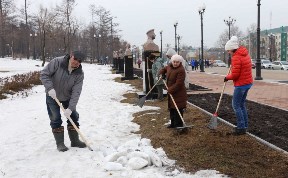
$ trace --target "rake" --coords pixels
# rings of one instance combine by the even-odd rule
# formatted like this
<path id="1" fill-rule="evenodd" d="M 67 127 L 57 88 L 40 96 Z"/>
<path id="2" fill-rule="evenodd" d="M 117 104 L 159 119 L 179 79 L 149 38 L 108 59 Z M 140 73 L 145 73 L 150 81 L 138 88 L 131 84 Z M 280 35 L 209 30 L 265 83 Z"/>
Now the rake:
<path id="1" fill-rule="evenodd" d="M 219 101 L 218 102 L 215 113 L 213 115 L 210 120 L 209 125 L 208 123 L 208 128 L 214 130 L 216 129 L 218 124 L 217 120 L 218 116 L 218 110 L 220 106 L 220 105 L 223 95 L 226 85 L 227 82 L 224 82 L 222 90 Z M 230 73 L 231 67 L 230 67 L 226 76 Z"/>

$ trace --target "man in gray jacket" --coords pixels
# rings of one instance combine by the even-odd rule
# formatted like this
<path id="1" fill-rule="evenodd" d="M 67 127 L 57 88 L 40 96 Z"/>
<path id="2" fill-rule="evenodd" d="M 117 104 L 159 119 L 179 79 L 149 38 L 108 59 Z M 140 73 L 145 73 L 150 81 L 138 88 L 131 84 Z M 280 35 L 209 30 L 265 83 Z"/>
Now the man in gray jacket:
<path id="1" fill-rule="evenodd" d="M 59 57 L 54 59 L 47 65 L 43 69 L 40 74 L 40 78 L 45 88 L 46 94 L 46 101 L 47 109 L 50 120 L 50 125 L 52 129 L 52 132 L 56 141 L 57 149 L 63 152 L 68 150 L 64 143 L 64 128 L 62 125 L 62 121 L 60 112 L 60 108 L 55 99 L 57 98 L 62 104 L 65 109 L 64 115 L 71 118 L 77 127 L 79 128 L 79 115 L 76 110 L 76 106 L 78 102 L 82 89 L 83 82 L 84 78 L 84 74 L 81 63 L 85 58 L 84 54 L 78 51 L 74 51 L 69 56 L 69 54 L 63 57 Z M 71 147 L 77 147 L 82 148 L 86 147 L 86 143 L 79 141 L 79 136 L 77 132 L 72 125 L 68 119 L 67 121 L 67 127 L 68 133 L 71 143 Z"/>

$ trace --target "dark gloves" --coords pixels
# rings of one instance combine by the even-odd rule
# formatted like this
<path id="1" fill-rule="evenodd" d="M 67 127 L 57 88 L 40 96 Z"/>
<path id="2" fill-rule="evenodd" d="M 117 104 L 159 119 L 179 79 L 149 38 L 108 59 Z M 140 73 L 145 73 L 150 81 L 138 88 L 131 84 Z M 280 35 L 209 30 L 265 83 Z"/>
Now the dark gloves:
<path id="1" fill-rule="evenodd" d="M 162 79 L 165 80 L 166 80 L 166 75 L 164 74 L 162 74 Z"/>
<path id="2" fill-rule="evenodd" d="M 228 80 L 225 76 L 224 81 L 225 82 L 229 81 Z"/>

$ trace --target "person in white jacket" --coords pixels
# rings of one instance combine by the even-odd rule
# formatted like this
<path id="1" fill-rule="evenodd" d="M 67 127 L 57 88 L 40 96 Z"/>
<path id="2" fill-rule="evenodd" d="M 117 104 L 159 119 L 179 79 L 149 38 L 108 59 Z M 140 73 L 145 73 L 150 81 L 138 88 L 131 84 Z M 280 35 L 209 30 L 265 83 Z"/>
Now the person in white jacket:
<path id="1" fill-rule="evenodd" d="M 185 70 L 185 81 L 184 81 L 186 89 L 188 90 L 189 88 L 189 66 L 187 61 L 183 58 L 182 58 L 181 62 Z"/>
<path id="2" fill-rule="evenodd" d="M 166 52 L 166 56 L 168 59 L 167 59 L 167 64 L 165 66 L 167 66 L 170 63 L 170 61 L 173 55 L 178 54 L 176 52 L 174 49 L 170 48 L 168 49 L 168 51 Z M 169 59 L 169 60 L 168 60 Z"/>

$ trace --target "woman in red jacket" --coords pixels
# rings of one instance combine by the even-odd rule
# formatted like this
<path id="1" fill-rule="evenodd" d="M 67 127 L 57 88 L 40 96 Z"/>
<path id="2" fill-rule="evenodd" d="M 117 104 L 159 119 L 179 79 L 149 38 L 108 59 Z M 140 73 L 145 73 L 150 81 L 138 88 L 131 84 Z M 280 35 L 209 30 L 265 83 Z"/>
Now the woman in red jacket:
<path id="1" fill-rule="evenodd" d="M 246 106 L 246 99 L 248 92 L 251 87 L 253 83 L 252 72 L 252 66 L 251 59 L 246 48 L 242 46 L 239 47 L 238 39 L 236 36 L 232 36 L 230 40 L 225 44 L 225 50 L 232 56 L 231 67 L 231 73 L 224 78 L 224 82 L 227 82 L 229 80 L 233 80 L 234 86 L 234 91 L 233 95 L 232 106 L 236 115 L 237 119 L 237 127 L 234 133 L 236 135 L 240 135 L 245 134 L 248 126 L 248 116 Z"/>

